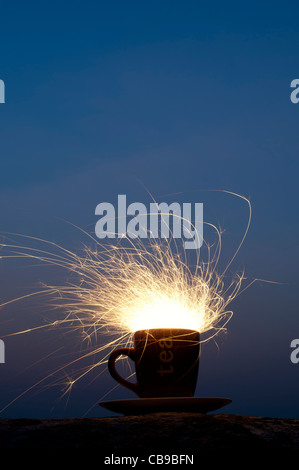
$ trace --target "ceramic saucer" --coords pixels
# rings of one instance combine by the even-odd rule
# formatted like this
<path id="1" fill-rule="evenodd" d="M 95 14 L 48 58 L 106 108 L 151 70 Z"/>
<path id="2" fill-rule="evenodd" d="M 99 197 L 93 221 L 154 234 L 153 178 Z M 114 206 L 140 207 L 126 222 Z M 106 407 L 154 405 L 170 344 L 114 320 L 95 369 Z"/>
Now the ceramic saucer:
<path id="1" fill-rule="evenodd" d="M 132 415 L 145 414 L 159 412 L 179 412 L 206 413 L 218 409 L 230 403 L 232 401 L 226 398 L 210 397 L 164 397 L 162 398 L 145 398 L 129 399 L 100 402 L 99 405 L 107 410 L 125 415 Z"/>

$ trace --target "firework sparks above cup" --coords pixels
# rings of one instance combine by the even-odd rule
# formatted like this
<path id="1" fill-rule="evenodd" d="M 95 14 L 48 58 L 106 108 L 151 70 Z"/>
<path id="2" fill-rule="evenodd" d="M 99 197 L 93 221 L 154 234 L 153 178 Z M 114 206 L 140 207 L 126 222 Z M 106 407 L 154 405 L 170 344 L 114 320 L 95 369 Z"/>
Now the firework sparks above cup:
<path id="1" fill-rule="evenodd" d="M 80 329 L 85 339 L 96 338 L 96 346 L 70 364 L 77 364 L 81 359 L 92 358 L 91 365 L 84 370 L 80 370 L 67 384 L 67 392 L 71 389 L 73 384 L 93 369 L 107 362 L 108 355 L 118 347 L 130 344 L 136 331 L 163 328 L 180 328 L 198 331 L 202 342 L 211 339 L 224 330 L 233 313 L 229 308 L 230 303 L 240 294 L 244 276 L 235 274 L 227 283 L 227 270 L 234 257 L 221 274 L 217 271 L 221 250 L 221 232 L 214 226 L 218 241 L 213 248 L 205 244 L 207 256 L 203 261 L 198 250 L 194 264 L 189 263 L 186 252 L 171 240 L 152 240 L 149 235 L 147 240 L 123 238 L 115 243 L 102 244 L 86 233 L 90 242 L 80 253 L 76 253 L 54 243 L 33 237 L 19 236 L 21 240 L 28 240 L 28 245 L 17 243 L 1 244 L 3 258 L 15 257 L 33 260 L 65 269 L 70 280 L 63 285 L 43 285 L 39 291 L 7 302 L 1 306 L 35 296 L 46 295 L 47 305 L 56 308 L 63 307 L 64 317 L 33 329 L 63 326 Z M 244 240 L 250 224 L 251 208 L 248 200 L 241 196 L 247 202 L 250 210 L 248 224 L 243 238 L 234 256 L 235 256 Z M 27 333 L 34 330 L 29 328 L 13 334 Z M 108 336 L 113 336 L 114 340 L 104 341 Z M 35 243 L 33 248 L 29 246 L 29 241 Z"/>

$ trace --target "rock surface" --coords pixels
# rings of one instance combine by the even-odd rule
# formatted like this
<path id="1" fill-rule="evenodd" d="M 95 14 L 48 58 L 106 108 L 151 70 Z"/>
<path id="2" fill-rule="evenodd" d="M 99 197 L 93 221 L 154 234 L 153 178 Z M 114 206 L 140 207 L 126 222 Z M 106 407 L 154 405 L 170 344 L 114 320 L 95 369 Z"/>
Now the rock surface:
<path id="1" fill-rule="evenodd" d="M 158 413 L 136 416 L 125 416 L 105 418 L 47 420 L 23 419 L 0 419 L 0 449 L 91 449 L 96 450 L 98 457 L 103 460 L 107 456 L 143 456 L 146 460 L 150 454 L 184 454 L 198 456 L 204 451 L 208 451 L 212 455 L 216 455 L 215 451 L 231 450 L 246 451 L 266 451 L 271 453 L 275 450 L 294 451 L 299 451 L 299 419 L 282 419 L 263 417 L 255 417 L 242 415 L 179 413 Z"/>

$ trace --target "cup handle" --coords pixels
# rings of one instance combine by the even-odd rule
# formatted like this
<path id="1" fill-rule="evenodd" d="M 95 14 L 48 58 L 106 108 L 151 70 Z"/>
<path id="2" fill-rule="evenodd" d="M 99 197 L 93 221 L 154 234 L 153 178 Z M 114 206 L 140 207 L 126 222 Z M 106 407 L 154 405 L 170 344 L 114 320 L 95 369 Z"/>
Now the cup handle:
<path id="1" fill-rule="evenodd" d="M 123 355 L 127 355 L 130 359 L 134 360 L 135 358 L 135 352 L 134 348 L 121 348 L 112 352 L 109 358 L 108 363 L 108 369 L 112 377 L 118 382 L 130 390 L 134 391 L 138 396 L 138 383 L 132 383 L 128 381 L 119 375 L 117 371 L 115 366 L 115 362 L 118 356 Z"/>

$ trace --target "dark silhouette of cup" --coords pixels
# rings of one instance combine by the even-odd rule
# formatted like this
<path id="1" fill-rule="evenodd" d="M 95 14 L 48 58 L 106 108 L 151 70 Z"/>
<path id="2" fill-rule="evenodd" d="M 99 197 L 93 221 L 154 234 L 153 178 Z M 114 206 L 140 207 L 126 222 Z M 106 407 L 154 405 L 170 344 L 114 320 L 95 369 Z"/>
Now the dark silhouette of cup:
<path id="1" fill-rule="evenodd" d="M 134 348 L 129 348 L 125 347 L 113 351 L 109 357 L 108 366 L 109 371 L 113 378 L 128 389 L 134 391 L 140 398 L 167 397 L 193 397 L 197 383 L 199 359 L 200 355 L 200 333 L 194 330 L 184 329 L 150 329 L 136 331 L 134 335 Z M 115 363 L 117 358 L 124 354 L 134 361 L 136 374 L 137 382 L 133 383 L 120 376 L 116 369 Z"/>

